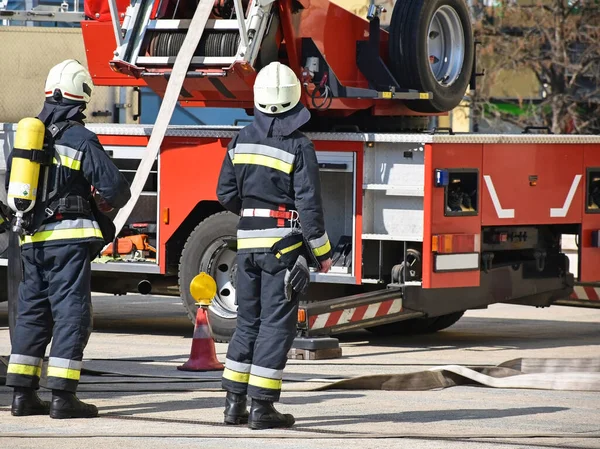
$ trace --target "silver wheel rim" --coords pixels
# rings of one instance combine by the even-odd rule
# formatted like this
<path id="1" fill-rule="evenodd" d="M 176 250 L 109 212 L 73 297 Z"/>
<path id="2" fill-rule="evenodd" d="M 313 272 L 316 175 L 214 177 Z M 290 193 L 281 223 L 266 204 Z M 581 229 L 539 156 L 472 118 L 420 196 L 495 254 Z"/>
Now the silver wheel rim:
<path id="1" fill-rule="evenodd" d="M 457 80 L 461 73 L 464 62 L 465 54 L 465 40 L 463 27 L 459 16 L 455 9 L 447 5 L 443 5 L 433 15 L 428 28 L 428 38 L 427 47 L 431 71 L 438 84 L 445 87 L 449 87 Z"/>
<path id="2" fill-rule="evenodd" d="M 237 307 L 235 303 L 236 297 L 236 292 L 233 280 L 237 268 L 236 261 L 236 252 L 228 248 L 224 245 L 215 251 L 209 263 L 208 270 L 209 274 L 214 278 L 217 285 L 217 293 L 210 306 L 211 312 L 223 318 L 229 319 L 237 317 Z"/>

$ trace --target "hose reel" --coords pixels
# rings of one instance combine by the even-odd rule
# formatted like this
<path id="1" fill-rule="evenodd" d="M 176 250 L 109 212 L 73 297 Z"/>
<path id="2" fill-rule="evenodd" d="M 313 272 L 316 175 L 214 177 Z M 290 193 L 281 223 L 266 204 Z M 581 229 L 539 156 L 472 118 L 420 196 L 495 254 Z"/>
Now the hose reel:
<path id="1" fill-rule="evenodd" d="M 206 57 L 231 57 L 235 56 L 239 47 L 241 38 L 238 31 L 205 30 L 205 31 L 193 56 Z M 149 37 L 147 51 L 148 56 L 161 57 L 176 57 L 185 39 L 186 31 L 155 31 L 151 32 Z"/>

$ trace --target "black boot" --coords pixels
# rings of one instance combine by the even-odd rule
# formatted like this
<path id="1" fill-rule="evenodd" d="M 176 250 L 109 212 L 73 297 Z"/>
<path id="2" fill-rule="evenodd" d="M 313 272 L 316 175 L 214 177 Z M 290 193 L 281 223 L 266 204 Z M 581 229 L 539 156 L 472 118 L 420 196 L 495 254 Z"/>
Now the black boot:
<path id="1" fill-rule="evenodd" d="M 244 424 L 248 422 L 247 399 L 246 395 L 236 394 L 231 392 L 227 392 L 224 416 L 224 420 L 225 424 L 235 425 Z"/>
<path id="2" fill-rule="evenodd" d="M 50 403 L 47 401 L 42 401 L 37 394 L 34 388 L 19 387 L 15 387 L 14 392 L 11 410 L 11 415 L 16 416 L 43 415 L 49 415 Z"/>
<path id="3" fill-rule="evenodd" d="M 53 390 L 52 401 L 50 407 L 50 417 L 56 419 L 83 418 L 90 418 L 98 416 L 98 410 L 96 406 L 82 402 L 76 397 L 75 393 L 61 390 Z"/>
<path id="4" fill-rule="evenodd" d="M 278 412 L 274 407 L 272 402 L 252 399 L 252 401 L 248 423 L 250 428 L 254 430 L 276 428 L 287 428 L 293 426 L 295 419 L 291 414 L 283 414 Z"/>

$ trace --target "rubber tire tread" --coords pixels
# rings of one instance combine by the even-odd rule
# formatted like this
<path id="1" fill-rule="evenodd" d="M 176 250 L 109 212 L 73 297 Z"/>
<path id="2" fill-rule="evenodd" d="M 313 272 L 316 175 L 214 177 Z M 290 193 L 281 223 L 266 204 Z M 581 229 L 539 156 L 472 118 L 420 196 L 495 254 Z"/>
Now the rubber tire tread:
<path id="1" fill-rule="evenodd" d="M 460 103 L 470 82 L 473 63 L 474 41 L 469 10 L 464 0 L 398 0 L 394 6 L 390 23 L 389 54 L 390 68 L 401 87 L 415 89 L 425 92 L 431 91 L 434 97 L 430 100 L 406 101 L 406 105 L 411 109 L 418 112 L 432 113 L 445 112 L 453 109 Z M 440 86 L 434 78 L 430 70 L 426 51 L 427 31 L 424 27 L 428 24 L 433 12 L 443 5 L 448 5 L 453 7 L 459 15 L 465 32 L 465 58 L 460 76 L 450 88 Z M 419 59 L 419 55 L 426 56 Z"/>
<path id="2" fill-rule="evenodd" d="M 451 326 L 457 322 L 465 314 L 464 310 L 459 312 L 455 312 L 450 314 L 443 315 L 435 318 L 435 321 L 428 327 L 427 333 L 434 333 L 447 328 Z"/>
<path id="3" fill-rule="evenodd" d="M 220 237 L 235 236 L 239 217 L 229 212 L 221 212 L 210 216 L 198 224 L 190 234 L 185 244 L 180 258 L 179 271 L 179 283 L 182 302 L 191 321 L 195 323 L 198 305 L 187 288 L 181 288 L 182 285 L 189 285 L 194 276 L 207 267 L 202 267 L 206 249 Z M 223 318 L 213 312 L 209 306 L 207 318 L 213 339 L 218 342 L 228 342 L 233 334 L 236 324 L 236 318 Z"/>

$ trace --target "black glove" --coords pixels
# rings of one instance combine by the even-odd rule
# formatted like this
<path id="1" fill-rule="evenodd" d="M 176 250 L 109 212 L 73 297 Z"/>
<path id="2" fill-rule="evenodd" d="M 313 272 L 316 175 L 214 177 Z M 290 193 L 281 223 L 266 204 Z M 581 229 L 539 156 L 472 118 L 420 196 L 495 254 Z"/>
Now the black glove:
<path id="1" fill-rule="evenodd" d="M 298 256 L 298 258 L 291 270 L 286 270 L 284 281 L 285 287 L 285 296 L 287 301 L 291 301 L 296 299 L 297 294 L 305 294 L 308 288 L 310 281 L 310 274 L 307 262 L 304 256 Z"/>

